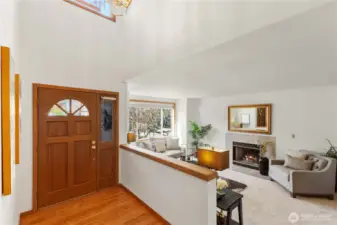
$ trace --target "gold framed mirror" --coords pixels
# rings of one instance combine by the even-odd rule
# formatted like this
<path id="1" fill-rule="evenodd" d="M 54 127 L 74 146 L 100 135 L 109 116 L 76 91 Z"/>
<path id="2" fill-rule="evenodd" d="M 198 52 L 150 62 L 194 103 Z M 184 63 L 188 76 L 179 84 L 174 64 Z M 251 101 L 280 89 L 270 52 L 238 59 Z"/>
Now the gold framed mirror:
<path id="1" fill-rule="evenodd" d="M 271 124 L 272 120 L 272 104 L 256 104 L 254 105 L 242 105 L 228 106 L 228 131 L 239 132 L 251 133 L 270 134 L 272 133 L 271 128 L 272 128 Z"/>

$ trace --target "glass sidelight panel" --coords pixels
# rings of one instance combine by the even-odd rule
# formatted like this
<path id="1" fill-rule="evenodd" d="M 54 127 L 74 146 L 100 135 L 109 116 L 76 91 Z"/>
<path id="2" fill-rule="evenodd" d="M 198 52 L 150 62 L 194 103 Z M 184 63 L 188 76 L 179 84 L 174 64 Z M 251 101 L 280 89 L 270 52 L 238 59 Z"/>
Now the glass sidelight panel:
<path id="1" fill-rule="evenodd" d="M 109 142 L 113 141 L 113 130 L 112 130 L 114 125 L 113 122 L 113 114 L 114 100 L 108 99 L 102 99 L 101 102 L 101 141 L 104 142 Z"/>
<path id="2" fill-rule="evenodd" d="M 100 96 L 100 109 L 101 107 L 100 118 L 101 122 L 100 127 L 100 138 L 98 148 L 98 169 L 99 189 L 108 187 L 117 184 L 117 176 L 118 159 L 116 151 L 116 148 L 118 148 L 117 141 L 115 138 L 117 121 L 116 118 L 117 103 L 117 99 L 115 98 L 104 96 Z"/>

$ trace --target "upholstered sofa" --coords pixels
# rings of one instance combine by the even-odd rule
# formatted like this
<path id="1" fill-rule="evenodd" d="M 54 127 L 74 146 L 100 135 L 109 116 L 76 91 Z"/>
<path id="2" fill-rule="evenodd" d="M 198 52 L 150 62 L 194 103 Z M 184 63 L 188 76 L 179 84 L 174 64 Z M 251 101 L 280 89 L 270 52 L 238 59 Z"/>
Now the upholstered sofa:
<path id="1" fill-rule="evenodd" d="M 168 137 L 152 137 L 150 138 L 142 139 L 137 141 L 136 144 L 139 148 L 140 147 L 156 152 L 163 154 L 170 157 L 177 158 L 181 157 L 184 153 L 184 149 L 179 146 L 179 140 L 178 138 Z"/>
<path id="2" fill-rule="evenodd" d="M 336 164 L 336 160 L 331 158 L 326 157 L 315 154 L 308 153 L 306 156 L 306 160 L 310 160 L 314 161 L 313 165 L 311 170 L 297 170 L 289 168 L 284 166 L 285 160 L 270 160 L 269 174 L 270 178 L 280 184 L 289 191 L 292 197 L 296 198 L 297 195 L 318 196 L 325 196 L 332 200 L 334 199 L 335 189 Z"/>

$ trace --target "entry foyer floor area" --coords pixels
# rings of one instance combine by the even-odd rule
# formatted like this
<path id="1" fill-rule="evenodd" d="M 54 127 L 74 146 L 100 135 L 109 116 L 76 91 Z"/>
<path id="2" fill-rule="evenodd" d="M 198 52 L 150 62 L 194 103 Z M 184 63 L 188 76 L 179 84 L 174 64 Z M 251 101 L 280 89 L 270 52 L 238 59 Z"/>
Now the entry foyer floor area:
<path id="1" fill-rule="evenodd" d="M 110 224 L 119 225 L 161 225 L 165 224 L 159 216 L 155 214 L 136 198 L 122 187 L 117 186 L 115 187 L 109 188 L 102 191 L 84 196 L 79 198 L 41 209 L 36 213 L 26 216 L 21 219 L 21 225 L 112 225 Z"/>

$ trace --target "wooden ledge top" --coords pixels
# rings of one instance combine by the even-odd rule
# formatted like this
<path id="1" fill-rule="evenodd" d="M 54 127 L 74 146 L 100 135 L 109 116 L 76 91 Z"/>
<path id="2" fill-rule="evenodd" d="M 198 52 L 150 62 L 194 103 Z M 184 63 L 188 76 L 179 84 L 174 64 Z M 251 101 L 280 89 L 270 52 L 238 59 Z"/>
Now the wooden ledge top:
<path id="1" fill-rule="evenodd" d="M 215 149 L 207 148 L 200 148 L 197 150 L 203 150 L 215 152 L 221 153 L 229 151 L 230 150 L 222 149 L 217 149 L 213 148 Z"/>
<path id="2" fill-rule="evenodd" d="M 121 148 L 127 151 L 132 152 L 139 155 L 154 161 L 185 173 L 198 178 L 207 182 L 217 178 L 217 174 L 215 171 L 196 165 L 186 162 L 179 160 L 163 155 L 164 154 L 154 152 L 149 150 L 125 144 L 124 145 L 120 145 L 120 149 Z"/>

